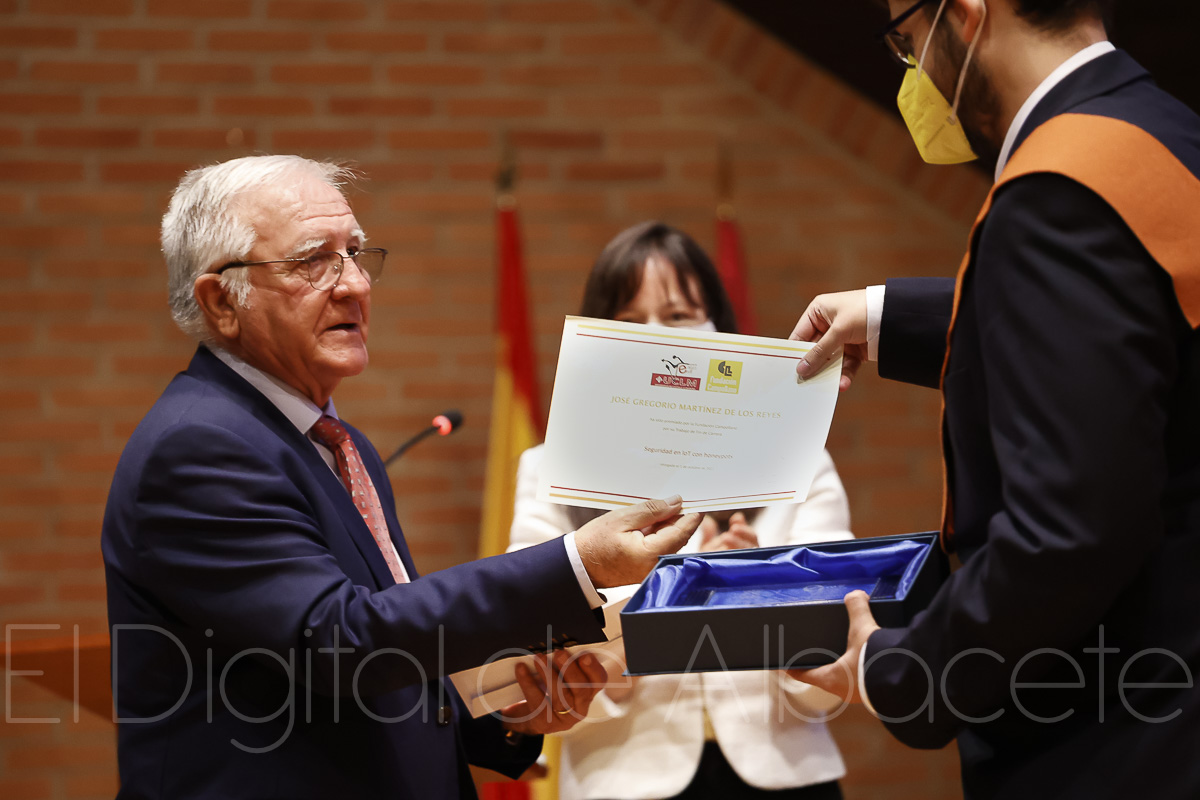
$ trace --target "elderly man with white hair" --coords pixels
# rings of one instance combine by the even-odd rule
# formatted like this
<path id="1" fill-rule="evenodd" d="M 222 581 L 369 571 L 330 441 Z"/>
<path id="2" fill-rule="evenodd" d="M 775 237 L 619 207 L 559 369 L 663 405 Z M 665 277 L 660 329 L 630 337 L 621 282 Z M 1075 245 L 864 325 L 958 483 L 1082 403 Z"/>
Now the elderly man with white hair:
<path id="1" fill-rule="evenodd" d="M 641 579 L 660 554 L 679 549 L 699 524 L 697 515 L 680 516 L 680 500 L 652 501 L 598 519 L 565 540 L 419 577 L 396 520 L 393 496 L 380 458 L 362 434 L 339 419 L 331 397 L 341 380 L 366 368 L 372 285 L 381 278 L 387 251 L 369 247 L 342 190 L 350 175 L 343 168 L 287 155 L 240 158 L 187 173 L 172 197 L 161 231 L 175 321 L 200 344 L 187 370 L 175 377 L 129 439 L 111 486 L 103 529 L 122 798 L 474 798 L 468 763 L 518 776 L 538 755 L 541 734 L 566 730 L 585 712 L 604 676 L 595 660 L 549 657 L 540 672 L 517 670 L 525 700 L 495 715 L 472 720 L 444 676 L 516 647 L 601 639 L 598 589 Z"/>

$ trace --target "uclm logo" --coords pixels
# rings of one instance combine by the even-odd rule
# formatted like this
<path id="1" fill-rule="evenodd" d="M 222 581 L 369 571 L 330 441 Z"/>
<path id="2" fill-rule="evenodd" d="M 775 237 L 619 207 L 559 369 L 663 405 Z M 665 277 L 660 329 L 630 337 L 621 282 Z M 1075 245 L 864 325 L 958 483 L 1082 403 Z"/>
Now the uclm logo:
<path id="1" fill-rule="evenodd" d="M 653 372 L 651 378 L 651 385 L 655 386 L 699 391 L 701 387 L 701 378 L 692 376 L 698 371 L 698 366 L 685 361 L 677 355 L 673 355 L 670 359 L 660 359 L 666 371 L 665 373 Z"/>

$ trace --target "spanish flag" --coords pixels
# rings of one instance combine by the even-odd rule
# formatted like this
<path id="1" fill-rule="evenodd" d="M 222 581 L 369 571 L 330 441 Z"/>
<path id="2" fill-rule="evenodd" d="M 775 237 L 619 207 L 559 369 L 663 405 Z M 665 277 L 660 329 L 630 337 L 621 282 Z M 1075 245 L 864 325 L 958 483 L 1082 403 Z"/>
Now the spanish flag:
<path id="1" fill-rule="evenodd" d="M 536 354 L 533 346 L 516 206 L 512 191 L 515 168 L 509 157 L 499 176 L 496 225 L 497 247 L 497 272 L 495 334 L 495 373 L 479 554 L 481 558 L 503 553 L 507 548 L 513 515 L 518 459 L 525 450 L 539 443 L 544 438 L 544 422 L 541 418 L 536 369 Z M 482 800 L 557 800 L 557 740 L 547 736 L 543 749 L 552 765 L 551 777 L 533 783 L 493 782 L 480 786 Z"/>
<path id="2" fill-rule="evenodd" d="M 716 228 L 717 264 L 719 274 L 732 304 L 740 333 L 754 335 L 757 331 L 757 325 L 751 304 L 740 232 L 732 199 L 734 181 L 731 148 L 727 143 L 720 148 L 717 178 L 717 190 L 718 200 Z"/>

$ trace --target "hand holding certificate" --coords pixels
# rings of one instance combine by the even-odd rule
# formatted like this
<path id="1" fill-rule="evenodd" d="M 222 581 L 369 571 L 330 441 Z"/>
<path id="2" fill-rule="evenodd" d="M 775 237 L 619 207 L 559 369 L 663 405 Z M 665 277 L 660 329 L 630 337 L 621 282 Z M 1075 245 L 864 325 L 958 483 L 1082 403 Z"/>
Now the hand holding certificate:
<path id="1" fill-rule="evenodd" d="M 686 512 L 803 502 L 816 473 L 836 405 L 841 365 L 839 358 L 808 380 L 797 381 L 796 364 L 813 346 L 807 343 L 571 317 L 565 325 L 546 439 L 546 450 L 537 499 L 553 503 L 608 509 L 630 505 L 647 498 L 682 495 Z"/>

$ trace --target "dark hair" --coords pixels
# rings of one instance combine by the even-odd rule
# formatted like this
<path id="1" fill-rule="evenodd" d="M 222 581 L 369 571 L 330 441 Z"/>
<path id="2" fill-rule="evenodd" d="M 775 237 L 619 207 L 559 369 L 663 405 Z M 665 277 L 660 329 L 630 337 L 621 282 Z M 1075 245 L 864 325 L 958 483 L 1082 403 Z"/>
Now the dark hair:
<path id="1" fill-rule="evenodd" d="M 1043 30 L 1062 31 L 1086 17 L 1095 17 L 1104 21 L 1106 25 L 1110 23 L 1115 9 L 1116 0 L 1011 0 L 1017 15 Z M 931 3 L 926 6 L 927 14 L 934 15 L 939 4 Z"/>
<path id="2" fill-rule="evenodd" d="M 1115 8 L 1116 0 L 1014 0 L 1015 10 L 1019 16 L 1044 29 L 1061 30 L 1086 17 L 1095 17 L 1103 20 L 1106 24 L 1110 21 Z"/>
<path id="3" fill-rule="evenodd" d="M 641 286 L 646 262 L 653 256 L 660 257 L 672 266 L 688 299 L 706 310 L 718 331 L 736 333 L 737 327 L 733 308 L 714 265 L 702 248 L 689 235 L 660 222 L 648 221 L 624 230 L 608 243 L 593 265 L 586 284 L 580 313 L 584 316 L 611 320 L 636 296 Z M 699 298 L 692 296 L 691 280 L 694 276 L 703 295 Z"/>

